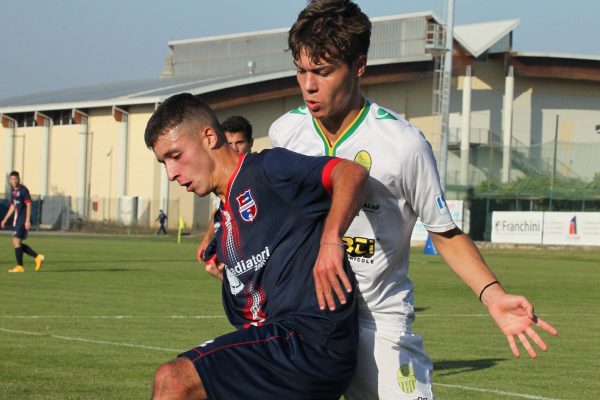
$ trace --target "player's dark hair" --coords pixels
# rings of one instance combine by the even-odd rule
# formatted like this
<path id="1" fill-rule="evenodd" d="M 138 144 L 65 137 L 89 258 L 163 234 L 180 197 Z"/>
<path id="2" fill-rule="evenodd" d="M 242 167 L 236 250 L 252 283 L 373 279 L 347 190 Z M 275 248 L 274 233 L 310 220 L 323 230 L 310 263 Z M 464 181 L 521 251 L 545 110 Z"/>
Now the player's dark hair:
<path id="1" fill-rule="evenodd" d="M 144 139 L 148 148 L 152 148 L 160 136 L 170 129 L 174 128 L 182 123 L 196 120 L 205 126 L 209 126 L 213 128 L 217 134 L 219 142 L 225 142 L 225 137 L 217 118 L 214 113 L 208 105 L 200 99 L 188 93 L 182 93 L 170 97 L 163 102 L 154 112 L 148 122 L 145 130 Z"/>
<path id="2" fill-rule="evenodd" d="M 322 59 L 327 62 L 335 60 L 340 60 L 350 65 L 361 55 L 367 55 L 370 44 L 371 29 L 372 25 L 368 17 L 363 13 L 358 5 L 349 0 L 311 0 L 308 4 L 299 14 L 288 35 L 288 46 L 295 61 L 299 60 L 302 51 L 306 51 L 311 61 L 316 64 Z"/>
<path id="3" fill-rule="evenodd" d="M 252 126 L 248 120 L 242 116 L 235 115 L 229 117 L 221 123 L 221 127 L 224 132 L 231 132 L 229 133 L 238 132 L 242 132 L 249 143 L 252 139 Z"/>
<path id="4" fill-rule="evenodd" d="M 19 172 L 15 171 L 11 171 L 9 175 L 9 177 L 13 177 L 13 176 L 20 180 L 20 176 Z"/>

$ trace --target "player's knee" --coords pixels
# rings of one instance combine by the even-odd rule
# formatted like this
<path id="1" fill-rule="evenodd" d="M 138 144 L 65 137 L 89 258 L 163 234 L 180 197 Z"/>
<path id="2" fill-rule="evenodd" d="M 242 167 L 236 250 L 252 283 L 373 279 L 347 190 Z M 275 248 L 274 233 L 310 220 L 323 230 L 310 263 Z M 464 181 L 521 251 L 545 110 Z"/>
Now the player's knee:
<path id="1" fill-rule="evenodd" d="M 161 365 L 156 372 L 154 380 L 153 400 L 166 399 L 205 399 L 206 395 L 192 363 L 187 359 L 179 358 L 168 363 Z"/>
<path id="2" fill-rule="evenodd" d="M 21 243 L 19 239 L 13 238 L 12 243 L 12 244 L 15 249 L 21 246 Z"/>

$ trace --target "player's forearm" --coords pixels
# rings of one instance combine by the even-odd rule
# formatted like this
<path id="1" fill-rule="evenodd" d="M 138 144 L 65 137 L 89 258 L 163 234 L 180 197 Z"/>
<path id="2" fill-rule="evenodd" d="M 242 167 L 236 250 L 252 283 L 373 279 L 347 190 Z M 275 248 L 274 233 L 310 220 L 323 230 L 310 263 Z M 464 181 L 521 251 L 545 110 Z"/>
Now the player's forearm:
<path id="1" fill-rule="evenodd" d="M 350 161 L 343 160 L 338 164 L 334 168 L 331 175 L 333 189 L 331 207 L 326 219 L 322 237 L 322 241 L 341 243 L 341 238 L 346 231 L 364 203 L 364 199 L 368 174 L 367 170 L 363 167 Z"/>
<path id="2" fill-rule="evenodd" d="M 30 223 L 31 211 L 31 207 L 32 207 L 30 202 L 26 203 L 26 223 Z"/>
<path id="3" fill-rule="evenodd" d="M 7 222 L 8 220 L 12 215 L 14 211 L 14 205 L 11 204 L 3 220 L 2 221 L 3 224 Z"/>
<path id="4" fill-rule="evenodd" d="M 486 264 L 481 254 L 469 236 L 457 230 L 451 234 L 442 234 L 430 232 L 434 245 L 444 260 L 456 275 L 478 296 L 486 285 L 497 280 L 497 278 Z M 501 285 L 496 284 L 485 289 L 482 301 L 487 305 L 495 299 L 496 297 L 505 293 Z"/>

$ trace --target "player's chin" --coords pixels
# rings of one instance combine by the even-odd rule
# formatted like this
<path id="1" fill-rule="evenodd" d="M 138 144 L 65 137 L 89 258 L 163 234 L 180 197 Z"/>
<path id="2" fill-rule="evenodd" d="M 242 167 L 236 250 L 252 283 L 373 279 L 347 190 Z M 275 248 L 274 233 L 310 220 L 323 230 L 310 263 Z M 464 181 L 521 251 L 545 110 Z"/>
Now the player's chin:
<path id="1" fill-rule="evenodd" d="M 201 188 L 193 188 L 191 191 L 195 194 L 200 197 L 204 197 L 210 194 L 212 192 L 208 190 Z"/>

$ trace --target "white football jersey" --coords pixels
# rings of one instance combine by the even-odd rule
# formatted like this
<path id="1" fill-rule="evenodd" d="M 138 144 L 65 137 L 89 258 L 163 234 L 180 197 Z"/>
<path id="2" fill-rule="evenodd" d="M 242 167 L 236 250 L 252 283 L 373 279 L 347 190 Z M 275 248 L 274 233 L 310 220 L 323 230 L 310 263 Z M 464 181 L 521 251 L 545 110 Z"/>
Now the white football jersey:
<path id="1" fill-rule="evenodd" d="M 269 137 L 273 147 L 282 147 L 307 155 L 330 155 L 354 161 L 366 167 L 370 171 L 365 202 L 359 214 L 354 220 L 343 239 L 360 290 L 359 305 L 361 324 L 369 322 L 408 332 L 414 319 L 413 288 L 408 273 L 411 234 L 416 221 L 419 216 L 427 230 L 434 232 L 446 232 L 456 227 L 444 199 L 434 156 L 430 145 L 419 130 L 395 113 L 367 100 L 357 117 L 332 145 L 328 142 L 319 125 L 304 105 L 280 117 L 270 126 Z"/>

